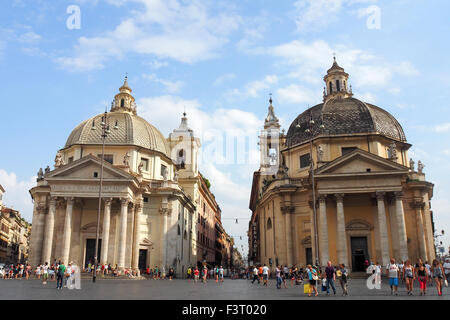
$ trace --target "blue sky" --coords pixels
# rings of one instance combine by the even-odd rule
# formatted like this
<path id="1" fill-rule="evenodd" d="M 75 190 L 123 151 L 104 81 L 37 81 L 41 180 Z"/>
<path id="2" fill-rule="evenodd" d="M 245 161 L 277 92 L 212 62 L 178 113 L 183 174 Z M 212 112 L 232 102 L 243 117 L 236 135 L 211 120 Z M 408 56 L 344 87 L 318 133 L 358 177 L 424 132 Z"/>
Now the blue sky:
<path id="1" fill-rule="evenodd" d="M 238 246 L 247 247 L 246 232 L 249 215 L 248 204 L 252 173 L 258 166 L 257 135 L 267 111 L 269 93 L 273 93 L 275 111 L 285 129 L 306 108 L 321 102 L 324 74 L 331 64 L 334 51 L 340 65 L 348 72 L 355 96 L 384 108 L 400 121 L 411 144 L 410 157 L 424 162 L 427 179 L 435 184 L 432 206 L 437 229 L 450 233 L 449 166 L 450 146 L 449 81 L 450 60 L 448 56 L 450 26 L 448 16 L 450 5 L 447 1 L 394 0 L 390 1 L 362 0 L 232 1 L 82 0 L 61 1 L 39 0 L 14 0 L 4 3 L 0 15 L 0 79 L 2 144 L 0 162 L 0 182 L 5 188 L 4 204 L 21 210 L 24 216 L 31 220 L 32 204 L 27 190 L 33 185 L 38 168 L 52 165 L 57 150 L 63 147 L 70 132 L 78 123 L 102 111 L 109 105 L 127 73 L 138 105 L 138 113 L 160 129 L 166 136 L 179 124 L 181 113 L 186 109 L 190 125 L 202 140 L 204 152 L 201 170 L 212 181 L 212 188 L 222 209 L 226 230 L 237 238 Z M 71 15 L 66 11 L 73 4 L 80 9 L 80 29 L 69 29 L 66 24 Z M 444 240 L 447 247 L 450 243 L 448 235 Z"/>

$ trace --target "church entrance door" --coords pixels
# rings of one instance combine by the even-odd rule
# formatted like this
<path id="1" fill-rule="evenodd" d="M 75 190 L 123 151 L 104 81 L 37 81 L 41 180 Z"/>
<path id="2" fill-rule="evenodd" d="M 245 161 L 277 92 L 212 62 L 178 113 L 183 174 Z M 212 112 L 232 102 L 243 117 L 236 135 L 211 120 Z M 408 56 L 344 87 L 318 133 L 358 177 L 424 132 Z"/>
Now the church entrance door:
<path id="1" fill-rule="evenodd" d="M 140 249 L 139 252 L 139 260 L 138 264 L 139 270 L 144 271 L 144 273 L 147 267 L 147 249 Z"/>
<path id="2" fill-rule="evenodd" d="M 365 270 L 364 265 L 364 261 L 368 258 L 368 254 L 367 237 L 351 237 L 351 241 L 352 263 L 352 271 L 355 272 L 364 272 Z"/>
<path id="3" fill-rule="evenodd" d="M 86 239 L 86 247 L 85 264 L 85 268 L 87 267 L 89 263 L 94 264 L 95 262 L 95 244 L 96 240 L 94 239 Z M 99 239 L 98 246 L 98 260 L 101 255 L 101 239 Z"/>

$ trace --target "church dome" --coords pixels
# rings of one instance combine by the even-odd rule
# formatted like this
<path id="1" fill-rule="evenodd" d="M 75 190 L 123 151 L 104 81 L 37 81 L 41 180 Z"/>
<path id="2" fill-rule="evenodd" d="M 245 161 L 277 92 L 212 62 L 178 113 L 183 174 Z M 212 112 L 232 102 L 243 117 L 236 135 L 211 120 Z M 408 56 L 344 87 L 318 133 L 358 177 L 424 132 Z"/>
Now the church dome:
<path id="1" fill-rule="evenodd" d="M 136 114 L 136 106 L 126 79 L 124 84 L 120 89 L 120 93 L 115 96 L 115 100 L 112 105 L 111 110 L 107 115 L 107 121 L 109 125 L 109 133 L 105 139 L 105 145 L 132 145 L 160 152 L 169 157 L 170 152 L 166 143 L 166 139 L 158 129 Z M 104 114 L 99 114 L 79 124 L 71 133 L 65 145 L 65 148 L 75 145 L 98 145 L 102 144 L 102 129 L 101 125 Z"/>
<path id="2" fill-rule="evenodd" d="M 313 130 L 314 137 L 353 134 L 379 134 L 398 141 L 406 142 L 406 138 L 403 129 L 396 119 L 388 112 L 372 104 L 366 103 L 352 97 L 338 98 L 329 99 L 305 111 L 294 120 L 288 130 L 286 144 L 292 146 L 304 143 L 309 140 L 309 133 L 305 132 L 309 125 L 310 118 L 314 119 Z"/>
<path id="3" fill-rule="evenodd" d="M 348 80 L 349 76 L 342 67 L 338 65 L 334 56 L 334 61 L 332 66 L 324 77 L 325 86 L 323 89 L 323 103 L 317 105 L 305 111 L 296 118 L 291 125 L 287 133 L 286 142 L 287 146 L 294 146 L 308 141 L 310 135 L 308 131 L 311 118 L 314 121 L 312 131 L 313 137 L 322 136 L 330 136 L 356 134 L 378 134 L 402 142 L 407 142 L 403 129 L 395 118 L 388 112 L 374 105 L 363 102 L 353 97 L 351 84 L 348 88 Z"/>

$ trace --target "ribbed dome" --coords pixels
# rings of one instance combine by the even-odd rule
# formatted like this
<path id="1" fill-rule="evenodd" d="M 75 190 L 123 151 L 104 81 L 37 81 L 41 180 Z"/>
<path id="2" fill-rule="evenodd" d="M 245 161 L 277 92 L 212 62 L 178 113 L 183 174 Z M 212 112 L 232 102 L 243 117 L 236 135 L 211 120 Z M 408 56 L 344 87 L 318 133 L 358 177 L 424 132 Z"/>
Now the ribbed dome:
<path id="1" fill-rule="evenodd" d="M 313 133 L 317 136 L 322 135 L 329 136 L 346 134 L 367 133 L 381 134 L 389 138 L 404 142 L 406 142 L 406 138 L 403 129 L 395 118 L 386 111 L 372 104 L 366 103 L 354 98 L 337 98 L 328 100 L 324 103 L 319 104 L 307 110 L 298 116 L 292 123 L 287 134 L 287 146 L 293 146 L 308 141 L 309 135 L 304 131 L 309 127 L 310 110 L 314 121 Z M 324 128 L 320 129 L 319 127 L 322 122 L 322 117 Z M 301 127 L 296 127 L 298 123 Z"/>
<path id="2" fill-rule="evenodd" d="M 132 145 L 141 147 L 152 150 L 158 151 L 168 156 L 170 153 L 167 147 L 164 136 L 159 130 L 142 118 L 136 115 L 126 112 L 112 112 L 108 113 L 108 121 L 110 128 L 110 132 L 105 140 L 105 145 Z M 65 145 L 65 148 L 75 145 L 97 145 L 102 144 L 101 131 L 101 124 L 103 113 L 83 122 L 74 129 L 70 135 Z"/>

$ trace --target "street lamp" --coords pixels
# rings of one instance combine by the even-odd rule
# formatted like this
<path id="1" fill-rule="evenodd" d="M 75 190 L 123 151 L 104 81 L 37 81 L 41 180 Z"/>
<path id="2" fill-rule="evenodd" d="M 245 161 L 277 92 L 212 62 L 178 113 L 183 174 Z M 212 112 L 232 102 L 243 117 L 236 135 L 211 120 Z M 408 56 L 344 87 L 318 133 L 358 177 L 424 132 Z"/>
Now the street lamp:
<path id="1" fill-rule="evenodd" d="M 319 266 L 319 260 L 318 237 L 317 220 L 316 199 L 315 190 L 314 169 L 314 165 L 312 155 L 313 150 L 312 146 L 312 142 L 314 137 L 318 132 L 324 129 L 323 121 L 323 117 L 321 123 L 318 127 L 314 127 L 315 122 L 313 118 L 311 109 L 309 109 L 309 113 L 310 119 L 308 123 L 308 127 L 305 131 L 308 135 L 309 138 L 310 154 L 309 158 L 310 162 L 310 172 L 312 184 L 313 211 L 314 225 L 315 252 L 316 253 L 315 262 L 316 266 Z M 297 123 L 296 128 L 301 128 L 301 124 Z"/>
<path id="2" fill-rule="evenodd" d="M 98 265 L 98 248 L 99 236 L 100 216 L 101 206 L 102 190 L 103 178 L 104 158 L 104 154 L 105 140 L 107 136 L 110 132 L 109 127 L 107 116 L 107 112 L 106 110 L 102 119 L 101 123 L 102 135 L 101 133 L 102 141 L 102 146 L 101 167 L 100 178 L 98 206 L 97 218 L 96 237 L 95 246 L 94 269 L 93 278 L 93 282 L 96 282 L 96 276 Z"/>

